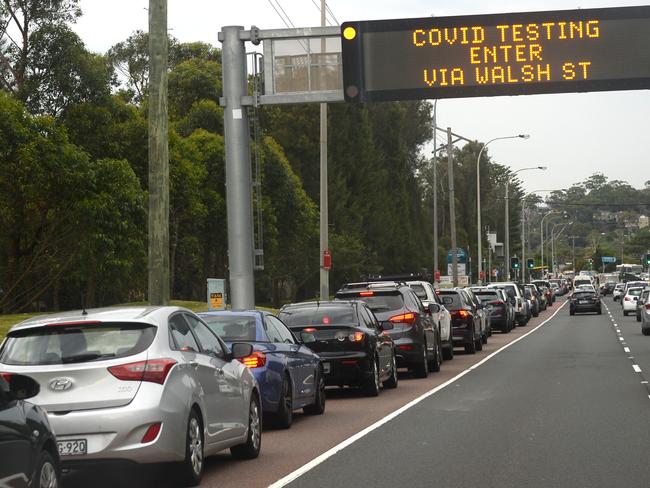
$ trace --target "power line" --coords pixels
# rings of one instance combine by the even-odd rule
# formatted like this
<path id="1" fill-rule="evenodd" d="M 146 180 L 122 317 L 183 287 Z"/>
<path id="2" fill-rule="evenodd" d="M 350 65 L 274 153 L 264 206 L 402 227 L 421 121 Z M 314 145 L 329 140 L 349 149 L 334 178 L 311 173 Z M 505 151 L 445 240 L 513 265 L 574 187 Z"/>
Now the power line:
<path id="1" fill-rule="evenodd" d="M 331 26 L 332 25 L 339 25 L 338 21 L 327 4 L 326 2 L 325 6 L 326 10 L 327 11 L 325 12 L 330 14 L 331 19 L 327 19 Z M 318 11 L 322 10 L 316 1 L 317 0 L 311 0 L 314 5 L 317 9 Z"/>
<path id="2" fill-rule="evenodd" d="M 334 19 L 336 25 L 340 25 L 339 21 L 337 19 L 330 8 L 328 3 L 326 1 L 325 5 L 326 9 L 330 14 L 333 19 Z"/>
<path id="3" fill-rule="evenodd" d="M 276 13 L 280 18 L 287 28 L 290 28 L 290 26 L 282 15 L 278 10 L 271 0 L 267 0 Z"/>

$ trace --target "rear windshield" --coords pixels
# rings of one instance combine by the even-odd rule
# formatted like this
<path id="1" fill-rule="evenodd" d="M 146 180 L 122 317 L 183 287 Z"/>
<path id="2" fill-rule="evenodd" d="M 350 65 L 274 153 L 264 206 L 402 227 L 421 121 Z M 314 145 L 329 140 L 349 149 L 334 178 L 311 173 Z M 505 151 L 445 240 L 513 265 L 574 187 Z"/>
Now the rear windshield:
<path id="1" fill-rule="evenodd" d="M 420 299 L 427 299 L 427 294 L 425 289 L 423 285 L 419 284 L 409 284 L 410 288 L 413 289 L 413 290 Z"/>
<path id="2" fill-rule="evenodd" d="M 255 317 L 247 316 L 228 315 L 218 316 L 210 316 L 202 315 L 201 317 L 215 334 L 223 340 L 227 342 L 248 341 L 257 341 L 257 330 Z"/>
<path id="3" fill-rule="evenodd" d="M 354 311 L 351 307 L 297 307 L 295 308 L 285 308 L 280 312 L 279 317 L 283 322 L 289 326 L 326 325 L 348 325 L 357 323 Z"/>
<path id="4" fill-rule="evenodd" d="M 475 292 L 475 294 L 480 301 L 483 302 L 487 302 L 500 299 L 499 295 L 495 292 L 490 292 L 483 291 L 479 292 Z"/>
<path id="5" fill-rule="evenodd" d="M 591 297 L 595 295 L 595 294 L 593 291 L 589 291 L 581 290 L 574 293 L 574 297 L 579 298 Z"/>
<path id="6" fill-rule="evenodd" d="M 11 365 L 38 365 L 79 363 L 124 357 L 140 353 L 150 346 L 156 334 L 156 326 L 139 323 L 103 323 L 101 324 L 88 324 L 69 326 L 50 326 L 20 330 L 10 334 L 0 356 L 0 363 Z"/>
<path id="7" fill-rule="evenodd" d="M 503 285 L 498 287 L 498 288 L 504 290 L 505 293 L 509 296 L 515 297 L 517 294 L 515 290 L 515 287 L 511 285 Z"/>
<path id="8" fill-rule="evenodd" d="M 461 298 L 458 293 L 440 292 L 439 297 L 447 309 L 453 310 L 462 308 Z"/>
<path id="9" fill-rule="evenodd" d="M 359 293 L 342 295 L 337 295 L 337 298 L 344 299 L 355 299 L 362 300 L 374 312 L 384 312 L 398 310 L 402 309 L 404 306 L 404 300 L 401 293 L 382 294 L 375 292 L 375 294 L 371 296 L 360 296 Z"/>
<path id="10" fill-rule="evenodd" d="M 642 289 L 640 288 L 631 288 L 633 289 L 629 289 L 627 292 L 628 295 L 639 296 L 641 295 Z"/>

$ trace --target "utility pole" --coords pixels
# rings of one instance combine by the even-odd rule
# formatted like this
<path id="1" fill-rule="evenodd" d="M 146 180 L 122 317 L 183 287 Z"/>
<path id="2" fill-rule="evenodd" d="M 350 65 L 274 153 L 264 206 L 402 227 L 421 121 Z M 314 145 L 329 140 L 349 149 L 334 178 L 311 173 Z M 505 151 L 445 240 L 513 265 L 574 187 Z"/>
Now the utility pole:
<path id="1" fill-rule="evenodd" d="M 320 106 L 320 300 L 329 300 L 329 268 L 326 268 L 325 259 L 325 253 L 329 254 L 328 233 L 328 149 L 328 134 L 327 117 L 328 111 L 326 103 L 321 103 Z M 321 0 L 321 26 L 325 28 L 326 22 L 326 0 Z M 324 57 L 326 50 L 326 39 L 322 37 L 321 44 L 321 55 Z"/>
<path id="2" fill-rule="evenodd" d="M 433 123 L 433 138 L 434 142 L 433 161 L 433 230 L 434 238 L 433 236 L 434 254 L 434 283 L 436 274 L 439 269 L 438 250 L 438 216 L 437 193 L 437 100 L 434 100 Z"/>
<path id="3" fill-rule="evenodd" d="M 148 257 L 148 297 L 150 305 L 168 305 L 170 297 L 169 217 L 169 163 L 168 140 L 168 86 L 167 69 L 168 61 L 167 12 L 167 0 L 149 0 L 149 50 L 150 60 L 149 93 L 148 144 L 149 174 Z"/>
<path id="4" fill-rule="evenodd" d="M 458 266 L 456 234 L 455 198 L 454 180 L 453 171 L 453 145 L 451 128 L 447 127 L 447 136 L 448 142 L 447 146 L 448 166 L 449 196 L 450 227 L 451 239 L 452 263 L 452 280 L 454 288 L 458 286 Z"/>
<path id="5" fill-rule="evenodd" d="M 506 275 L 506 281 L 510 281 L 511 266 L 510 261 L 509 233 L 509 179 L 506 179 L 505 184 L 505 253 Z"/>
<path id="6" fill-rule="evenodd" d="M 225 105 L 224 114 L 224 129 L 226 156 L 226 195 L 228 231 L 229 273 L 232 310 L 250 310 L 255 308 L 254 285 L 254 270 L 252 199 L 252 172 L 251 168 L 249 124 L 247 111 L 242 105 L 242 98 L 247 95 L 247 69 L 245 43 L 241 36 L 243 26 L 229 26 L 223 27 L 218 39 L 223 43 L 222 55 L 223 59 L 223 92 Z"/>

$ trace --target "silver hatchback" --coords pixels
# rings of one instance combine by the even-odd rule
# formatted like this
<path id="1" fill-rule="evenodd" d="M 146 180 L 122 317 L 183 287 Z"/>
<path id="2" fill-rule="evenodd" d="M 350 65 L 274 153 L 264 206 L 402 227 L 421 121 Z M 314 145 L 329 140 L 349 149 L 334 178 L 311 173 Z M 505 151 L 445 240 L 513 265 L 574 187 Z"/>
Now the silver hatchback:
<path id="1" fill-rule="evenodd" d="M 240 360 L 253 353 L 249 344 L 233 344 L 232 351 L 191 311 L 177 307 L 123 307 L 100 309 L 43 316 L 19 323 L 11 329 L 0 350 L 0 370 L 30 376 L 42 385 L 41 392 L 31 400 L 46 410 L 57 439 L 58 449 L 64 464 L 111 460 L 131 461 L 139 463 L 179 462 L 179 474 L 184 484 L 191 486 L 200 483 L 204 457 L 230 447 L 233 456 L 244 458 L 258 457 L 261 441 L 261 416 L 258 386 L 252 372 Z"/>

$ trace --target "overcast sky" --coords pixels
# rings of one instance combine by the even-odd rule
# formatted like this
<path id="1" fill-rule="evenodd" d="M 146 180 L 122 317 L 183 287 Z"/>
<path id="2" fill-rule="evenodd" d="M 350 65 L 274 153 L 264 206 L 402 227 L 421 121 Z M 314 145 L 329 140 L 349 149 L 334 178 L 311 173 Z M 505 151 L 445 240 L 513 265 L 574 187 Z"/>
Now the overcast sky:
<path id="1" fill-rule="evenodd" d="M 532 135 L 528 140 L 517 139 L 493 142 L 489 147 L 489 153 L 495 161 L 515 169 L 540 165 L 549 166 L 547 171 L 526 171 L 519 174 L 526 191 L 560 189 L 582 181 L 594 172 L 601 172 L 611 179 L 621 179 L 640 189 L 650 177 L 650 160 L 647 147 L 650 137 L 650 90 L 575 94 L 559 94 L 458 99 L 445 99 L 438 102 L 438 124 L 464 136 L 484 142 L 495 137 L 524 133 Z M 615 0 L 583 0 L 578 4 L 555 0 L 459 0 L 443 2 L 431 0 L 329 0 L 328 5 L 339 22 L 361 20 L 477 14 L 563 9 L 625 6 L 642 4 Z M 268 0 L 168 0 L 170 33 L 181 41 L 204 41 L 220 47 L 217 36 L 221 27 L 227 25 L 257 26 L 262 29 L 286 27 Z M 147 0 L 80 0 L 83 16 L 74 27 L 90 50 L 104 52 L 114 44 L 125 39 L 136 29 L 147 30 Z M 278 0 L 296 27 L 315 26 L 320 24 L 319 0 Z"/>

